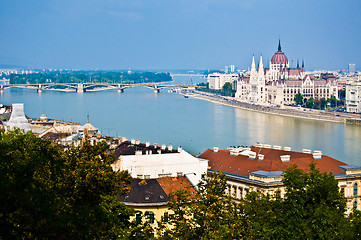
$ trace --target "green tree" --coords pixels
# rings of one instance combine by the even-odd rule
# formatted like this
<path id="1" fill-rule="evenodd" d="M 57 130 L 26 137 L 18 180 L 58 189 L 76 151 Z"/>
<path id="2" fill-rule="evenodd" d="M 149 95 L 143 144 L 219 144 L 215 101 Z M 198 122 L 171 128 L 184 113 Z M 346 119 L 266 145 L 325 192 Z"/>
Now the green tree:
<path id="1" fill-rule="evenodd" d="M 295 101 L 297 105 L 303 105 L 303 95 L 301 93 L 297 93 L 295 96 L 294 101 Z"/>
<path id="2" fill-rule="evenodd" d="M 0 186 L 2 193 L 0 197 L 0 238 L 8 239 L 112 239 L 129 237 L 131 233 L 131 224 L 129 220 L 132 211 L 118 200 L 117 194 L 123 194 L 130 189 L 125 186 L 131 179 L 127 172 L 114 172 L 110 165 L 114 160 L 113 154 L 106 153 L 107 145 L 103 142 L 92 147 L 88 142 L 80 148 L 72 148 L 63 153 L 58 146 L 53 145 L 47 140 L 42 140 L 28 133 L 24 134 L 17 130 L 6 134 L 0 133 Z"/>
<path id="3" fill-rule="evenodd" d="M 232 88 L 232 84 L 229 82 L 227 82 L 223 85 L 222 90 L 222 94 L 224 95 L 231 96 L 233 92 Z"/>
<path id="4" fill-rule="evenodd" d="M 199 193 L 196 197 L 190 195 L 184 191 L 179 191 L 173 194 L 169 203 L 170 209 L 175 214 L 169 214 L 169 226 L 160 223 L 159 233 L 162 239 L 242 239 L 246 234 L 247 222 L 243 214 L 242 206 L 234 202 L 230 197 L 225 194 L 227 180 L 224 173 L 213 173 L 209 172 L 198 185 Z"/>
<path id="5" fill-rule="evenodd" d="M 320 101 L 321 101 L 320 105 L 321 109 L 325 109 L 326 107 L 327 102 L 325 98 L 321 98 Z"/>
<path id="6" fill-rule="evenodd" d="M 295 166 L 290 167 L 285 173 L 283 180 L 286 190 L 284 198 L 280 198 L 275 196 L 264 196 L 257 198 L 251 195 L 246 198 L 246 213 L 252 221 L 252 234 L 258 239 L 342 239 L 344 235 L 344 230 L 348 224 L 347 220 L 344 215 L 346 206 L 345 200 L 340 194 L 337 182 L 331 174 L 321 173 L 315 168 L 315 164 L 311 163 L 309 171 L 305 172 L 299 169 Z"/>
<path id="7" fill-rule="evenodd" d="M 311 97 L 307 100 L 306 105 L 306 107 L 309 108 L 313 108 L 314 104 L 315 101 L 313 97 Z"/>
<path id="8" fill-rule="evenodd" d="M 351 213 L 348 217 L 349 224 L 348 225 L 347 230 L 344 231 L 344 239 L 361 239 L 361 212 L 357 210 L 355 212 Z"/>

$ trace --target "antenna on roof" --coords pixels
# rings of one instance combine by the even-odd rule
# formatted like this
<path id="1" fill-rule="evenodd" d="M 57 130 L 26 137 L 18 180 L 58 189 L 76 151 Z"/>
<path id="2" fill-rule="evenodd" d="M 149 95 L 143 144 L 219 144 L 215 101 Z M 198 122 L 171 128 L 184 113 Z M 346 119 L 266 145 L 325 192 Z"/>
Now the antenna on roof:
<path id="1" fill-rule="evenodd" d="M 89 112 L 87 115 L 87 123 L 89 123 Z"/>

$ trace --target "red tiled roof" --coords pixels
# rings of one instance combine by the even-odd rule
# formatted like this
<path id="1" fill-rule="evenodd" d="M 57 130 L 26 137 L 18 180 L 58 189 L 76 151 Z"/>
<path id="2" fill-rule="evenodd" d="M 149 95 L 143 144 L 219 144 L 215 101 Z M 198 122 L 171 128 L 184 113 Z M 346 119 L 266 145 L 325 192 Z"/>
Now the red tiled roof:
<path id="1" fill-rule="evenodd" d="M 285 84 L 289 86 L 301 86 L 302 84 L 302 80 L 285 80 Z"/>
<path id="2" fill-rule="evenodd" d="M 323 86 L 327 85 L 327 84 L 326 80 L 315 80 L 314 83 L 315 86 Z"/>
<path id="3" fill-rule="evenodd" d="M 289 75 L 300 75 L 301 71 L 301 69 L 289 69 L 288 72 Z"/>
<path id="4" fill-rule="evenodd" d="M 308 76 L 310 79 L 311 80 L 315 79 L 315 76 L 311 75 L 308 75 L 304 76 L 303 80 L 306 80 Z"/>
<path id="5" fill-rule="evenodd" d="M 168 195 L 178 190 L 189 190 L 189 192 L 195 194 L 196 192 L 195 188 L 194 187 L 191 183 L 186 176 L 178 176 L 180 177 L 176 177 L 158 178 L 157 180 L 160 185 L 166 194 Z"/>
<path id="6" fill-rule="evenodd" d="M 308 154 L 300 152 L 288 151 L 264 148 L 263 147 L 259 153 L 260 148 L 252 146 L 251 151 L 265 155 L 263 160 L 251 159 L 247 156 L 241 155 L 235 156 L 231 156 L 229 150 L 219 150 L 216 154 L 213 150 L 209 149 L 198 157 L 209 160 L 209 166 L 212 170 L 235 174 L 248 177 L 250 173 L 261 170 L 268 171 L 286 171 L 290 166 L 295 165 L 300 169 L 305 170 L 309 169 L 309 165 L 313 160 L 316 164 L 316 167 L 322 172 L 332 172 L 332 174 L 341 174 L 345 173 L 338 167 L 346 164 L 328 156 L 322 155 L 322 159 L 314 159 L 312 154 Z M 280 158 L 281 155 L 290 155 L 290 161 L 286 162 L 282 162 Z"/>

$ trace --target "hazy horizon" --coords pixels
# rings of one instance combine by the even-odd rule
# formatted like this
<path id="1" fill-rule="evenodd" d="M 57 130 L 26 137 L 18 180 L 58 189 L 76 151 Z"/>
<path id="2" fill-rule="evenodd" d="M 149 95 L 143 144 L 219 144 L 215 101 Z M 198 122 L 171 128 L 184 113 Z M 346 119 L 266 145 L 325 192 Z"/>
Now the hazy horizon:
<path id="1" fill-rule="evenodd" d="M 39 68 L 106 70 L 117 69 L 168 69 L 172 70 L 191 69 L 219 69 L 232 64 L 241 69 L 250 68 L 252 55 L 258 60 L 262 53 L 265 66 L 276 51 L 279 37 L 281 39 L 282 49 L 295 68 L 297 61 L 304 60 L 306 70 L 316 69 L 331 70 L 347 69 L 349 63 L 355 63 L 358 70 L 361 65 L 361 33 L 357 29 L 361 28 L 360 1 L 345 1 L 329 0 L 293 2 L 278 0 L 271 1 L 263 0 L 227 0 L 223 1 L 207 0 L 186 0 L 176 1 L 156 0 L 152 1 L 138 0 L 42 0 L 36 1 L 16 0 L 2 0 L 0 4 L 0 29 L 2 36 L 0 47 L 0 63 L 5 64 Z"/>

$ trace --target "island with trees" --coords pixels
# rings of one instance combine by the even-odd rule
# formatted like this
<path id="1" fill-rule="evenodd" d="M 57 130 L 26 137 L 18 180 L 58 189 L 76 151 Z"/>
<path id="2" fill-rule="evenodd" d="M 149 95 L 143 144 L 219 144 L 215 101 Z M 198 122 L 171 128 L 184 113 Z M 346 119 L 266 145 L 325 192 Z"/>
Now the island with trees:
<path id="1" fill-rule="evenodd" d="M 127 84 L 148 83 L 152 83 L 167 82 L 172 81 L 172 76 L 168 73 L 148 72 L 106 71 L 48 71 L 44 72 L 38 72 L 30 74 L 10 74 L 10 84 L 33 84 L 56 83 L 118 83 Z"/>

